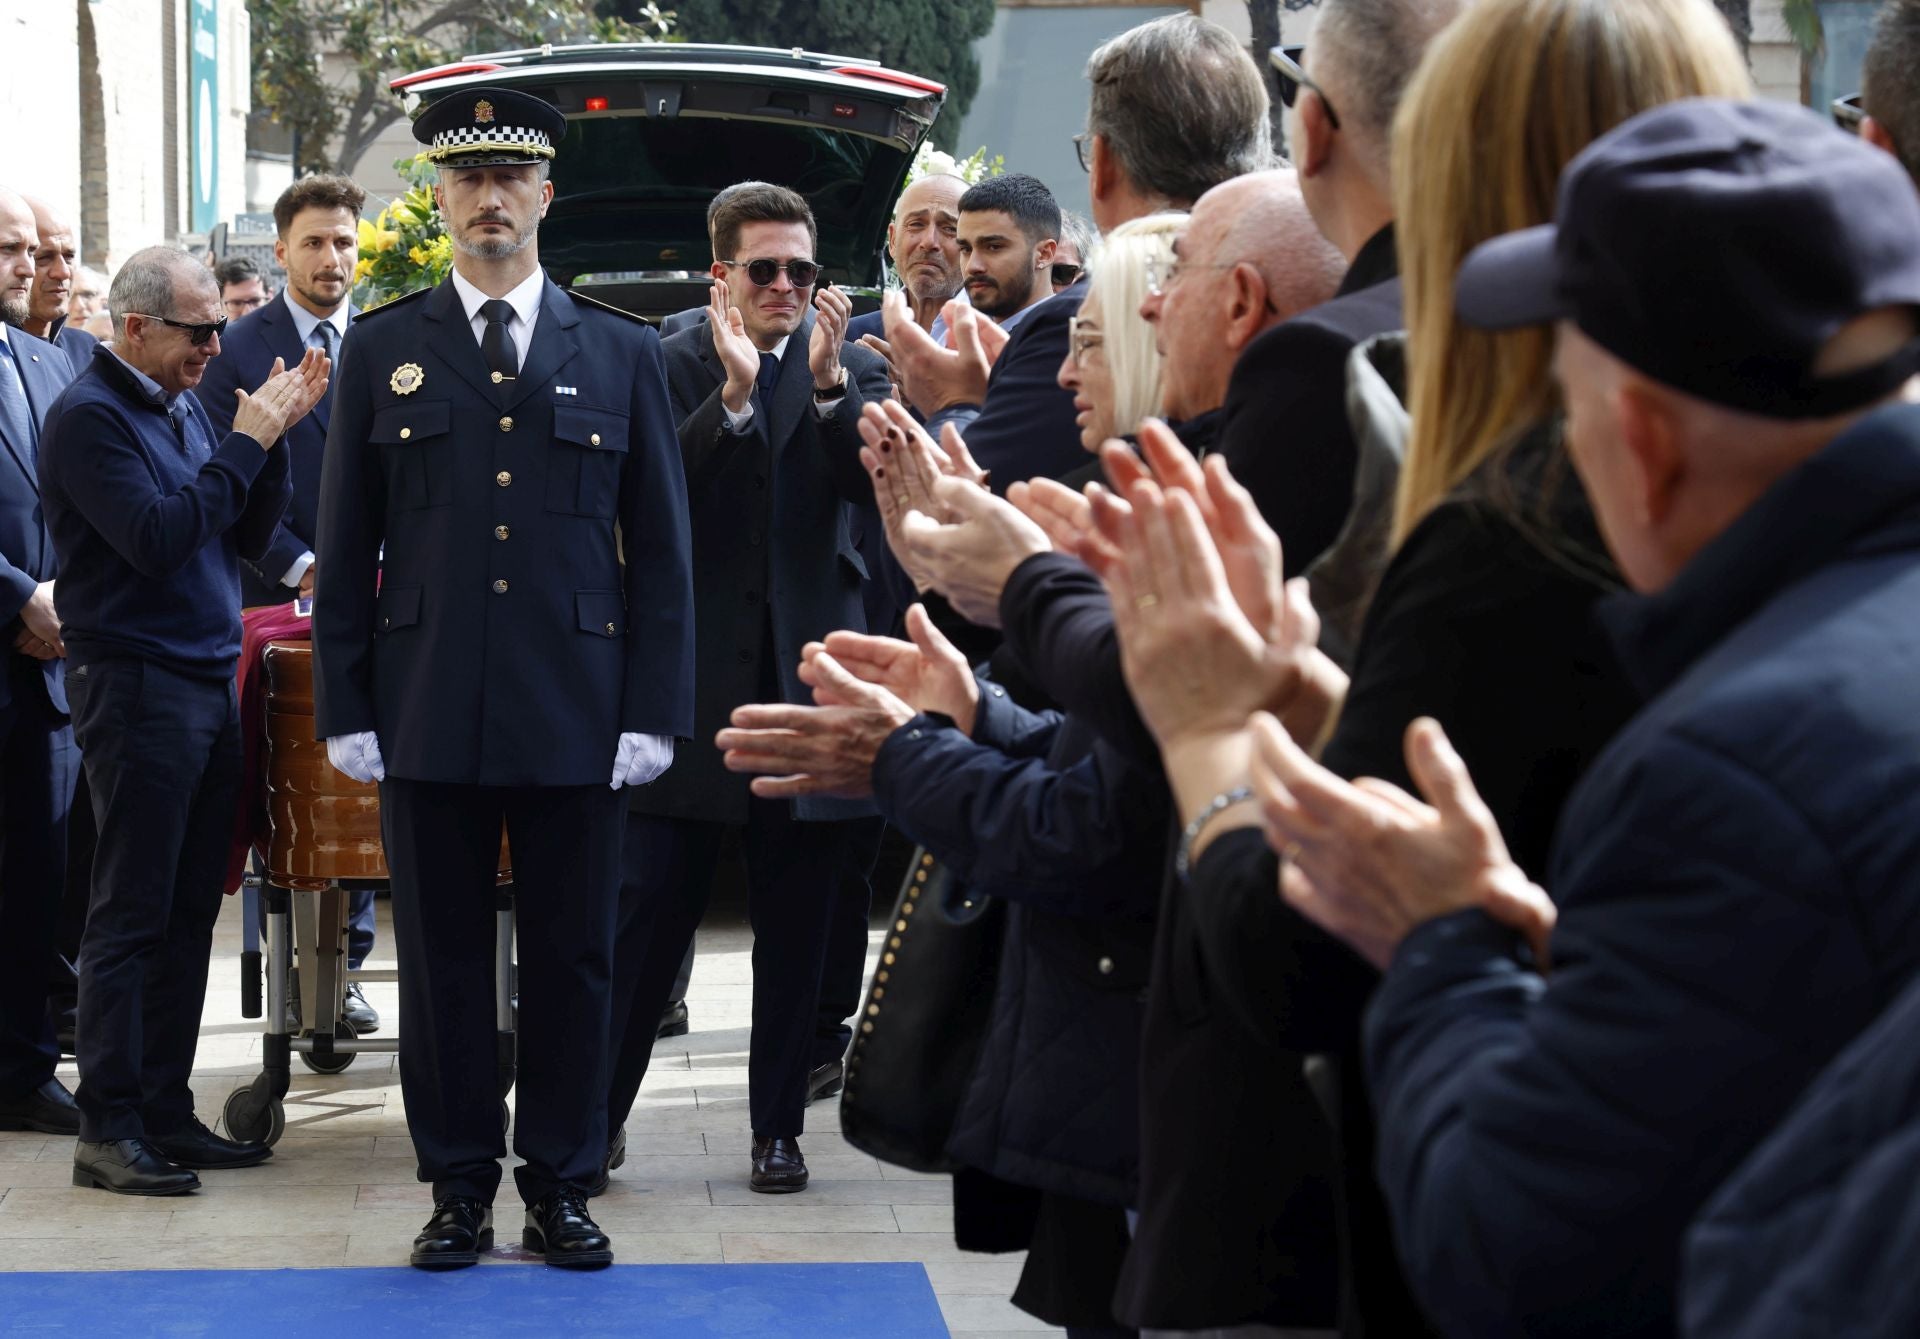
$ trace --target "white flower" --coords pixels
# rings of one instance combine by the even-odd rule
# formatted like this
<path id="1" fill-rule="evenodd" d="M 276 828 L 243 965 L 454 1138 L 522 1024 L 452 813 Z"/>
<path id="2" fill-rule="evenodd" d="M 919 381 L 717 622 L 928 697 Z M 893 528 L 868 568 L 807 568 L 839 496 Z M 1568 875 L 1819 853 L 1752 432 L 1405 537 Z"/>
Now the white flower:
<path id="1" fill-rule="evenodd" d="M 952 155 L 940 150 L 935 150 L 927 156 L 926 171 L 928 175 L 944 175 L 954 173 L 956 162 Z"/>

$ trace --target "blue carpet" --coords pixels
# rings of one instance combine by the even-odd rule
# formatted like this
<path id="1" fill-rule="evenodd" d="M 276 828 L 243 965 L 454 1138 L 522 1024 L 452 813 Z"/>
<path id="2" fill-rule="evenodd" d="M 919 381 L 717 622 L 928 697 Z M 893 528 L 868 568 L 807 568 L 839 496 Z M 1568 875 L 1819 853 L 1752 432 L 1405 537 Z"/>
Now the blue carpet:
<path id="1" fill-rule="evenodd" d="M 377 1336 L 539 1336 L 777 1339 L 946 1339 L 948 1332 L 923 1265 L 915 1263 L 621 1266 L 594 1273 L 572 1273 L 537 1265 L 483 1267 L 436 1275 L 408 1268 L 27 1273 L 0 1274 L 0 1331 L 8 1335 L 86 1335 L 93 1339 L 145 1339 L 149 1336 L 331 1335 L 343 1339 L 373 1339 Z"/>

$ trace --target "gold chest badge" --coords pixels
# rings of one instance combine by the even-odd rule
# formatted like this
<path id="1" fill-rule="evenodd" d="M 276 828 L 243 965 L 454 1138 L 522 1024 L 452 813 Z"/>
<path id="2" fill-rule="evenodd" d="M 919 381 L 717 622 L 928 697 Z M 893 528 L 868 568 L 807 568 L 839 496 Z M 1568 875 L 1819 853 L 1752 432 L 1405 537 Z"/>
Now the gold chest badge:
<path id="1" fill-rule="evenodd" d="M 409 362 L 401 365 L 390 376 L 390 387 L 397 395 L 410 395 L 424 383 L 424 371 L 418 364 Z"/>

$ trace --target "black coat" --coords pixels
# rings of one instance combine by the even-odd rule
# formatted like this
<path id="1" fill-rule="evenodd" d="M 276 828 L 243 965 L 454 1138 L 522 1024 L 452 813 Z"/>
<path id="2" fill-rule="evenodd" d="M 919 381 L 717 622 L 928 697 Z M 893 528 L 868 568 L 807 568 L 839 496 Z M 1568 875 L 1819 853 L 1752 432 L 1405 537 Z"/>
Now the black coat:
<path id="1" fill-rule="evenodd" d="M 294 497 L 264 558 L 242 563 L 243 603 L 248 606 L 286 603 L 296 592 L 281 583 L 281 577 L 303 553 L 314 550 L 322 463 L 335 395 L 334 383 L 312 411 L 289 430 L 282 444 L 289 455 Z M 269 302 L 235 322 L 222 338 L 222 353 L 210 363 L 195 394 L 220 436 L 230 430 L 237 407 L 236 390 L 256 391 L 267 379 L 276 357 L 288 368 L 296 366 L 306 351 L 288 307 L 289 299 L 284 289 Z"/>
<path id="2" fill-rule="evenodd" d="M 322 475 L 316 550 L 323 555 L 314 614 L 316 725 L 321 738 L 374 729 L 390 777 L 484 785 L 607 785 L 622 731 L 688 738 L 693 730 L 693 618 L 685 489 L 657 333 L 642 321 L 545 284 L 537 325 L 517 380 L 494 385 L 452 280 L 363 314 L 339 362 Z"/>
<path id="3" fill-rule="evenodd" d="M 33 442 L 16 442 L 0 420 L 0 633 L 5 639 L 0 654 L 10 660 L 20 655 L 11 648 L 20 627 L 20 612 L 41 582 L 54 578 L 57 566 L 55 550 L 45 519 Z M 47 412 L 79 371 L 59 348 L 13 327 L 7 334 L 27 400 L 27 410 L 37 429 L 43 425 Z M 45 691 L 56 710 L 65 713 L 64 659 L 38 662 Z M 10 674 L 0 672 L 0 708 L 11 702 Z"/>
<path id="4" fill-rule="evenodd" d="M 727 771 L 712 740 L 738 706 L 765 700 L 765 683 L 777 676 L 782 701 L 810 705 L 812 693 L 796 676 L 802 647 L 836 630 L 867 631 L 861 588 L 867 571 L 849 530 L 852 507 L 872 508 L 872 485 L 858 458 L 860 408 L 887 398 L 885 362 L 865 349 L 842 345 L 848 392 L 831 415 L 821 419 L 814 410 L 808 349 L 815 316 L 810 312 L 788 342 L 772 404 L 739 436 L 729 431 L 719 393 L 725 378 L 704 322 L 663 341 L 673 415 L 684 465 L 692 528 L 697 678 L 694 695 L 694 742 L 660 780 L 632 792 L 633 811 L 678 818 L 742 823 L 747 820 L 749 777 Z M 794 802 L 796 816 L 806 821 L 871 816 L 868 802 L 804 796 Z"/>
<path id="5" fill-rule="evenodd" d="M 1019 323 L 990 371 L 982 405 L 954 407 L 932 416 L 927 428 L 937 441 L 946 421 L 957 426 L 977 463 L 990 472 L 990 486 L 1000 494 L 1013 482 L 1038 477 L 1060 478 L 1087 463 L 1070 394 L 1058 385 L 1057 375 L 1068 350 L 1069 321 L 1077 314 L 1088 288 L 1084 280 L 1041 302 Z"/>

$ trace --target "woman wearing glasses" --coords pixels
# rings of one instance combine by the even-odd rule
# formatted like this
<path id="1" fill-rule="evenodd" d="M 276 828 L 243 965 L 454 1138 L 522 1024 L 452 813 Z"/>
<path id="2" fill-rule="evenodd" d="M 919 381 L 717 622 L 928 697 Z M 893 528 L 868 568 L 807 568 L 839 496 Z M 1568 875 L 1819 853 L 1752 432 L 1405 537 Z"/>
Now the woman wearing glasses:
<path id="1" fill-rule="evenodd" d="M 1161 360 L 1152 326 L 1139 311 L 1155 280 L 1173 264 L 1172 242 L 1187 222 L 1185 213 L 1162 213 L 1125 223 L 1105 239 L 1098 252 L 1099 266 L 1077 316 L 1069 320 L 1068 352 L 1058 371 L 1057 383 L 1072 394 L 1082 444 L 1091 454 L 1108 438 L 1131 434 L 1143 418 L 1161 413 Z"/>

